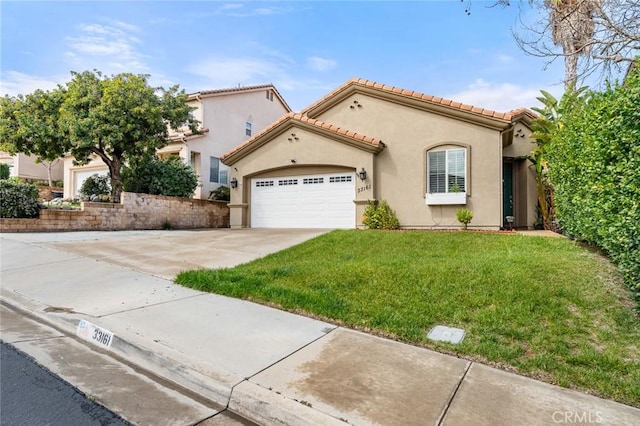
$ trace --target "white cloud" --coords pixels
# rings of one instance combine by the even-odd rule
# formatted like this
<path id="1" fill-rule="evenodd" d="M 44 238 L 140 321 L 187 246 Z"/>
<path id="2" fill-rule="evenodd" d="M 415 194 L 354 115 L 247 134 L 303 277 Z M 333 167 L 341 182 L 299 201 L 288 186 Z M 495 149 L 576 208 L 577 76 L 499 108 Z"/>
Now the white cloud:
<path id="1" fill-rule="evenodd" d="M 139 32 L 141 31 L 139 27 L 135 25 L 131 24 L 121 21 L 113 20 L 108 21 L 114 26 L 123 30 L 124 31 L 131 33 L 132 32 Z"/>
<path id="2" fill-rule="evenodd" d="M 499 62 L 504 64 L 511 63 L 515 60 L 512 56 L 504 54 L 498 54 L 497 57 L 497 59 Z"/>
<path id="3" fill-rule="evenodd" d="M 331 59 L 314 56 L 307 59 L 307 66 L 313 70 L 322 72 L 330 70 L 337 66 L 337 62 Z"/>
<path id="4" fill-rule="evenodd" d="M 212 58 L 186 68 L 188 72 L 204 78 L 220 87 L 231 87 L 240 84 L 261 84 L 267 82 L 273 81 L 274 77 L 282 75 L 285 72 L 281 66 L 267 59 L 239 58 Z"/>
<path id="5" fill-rule="evenodd" d="M 244 7 L 244 5 L 240 3 L 227 3 L 229 4 L 225 4 L 220 7 L 220 10 L 228 10 L 239 9 Z"/>
<path id="6" fill-rule="evenodd" d="M 16 71 L 3 71 L 0 83 L 0 93 L 3 97 L 5 95 L 15 96 L 19 94 L 25 95 L 33 92 L 38 89 L 47 90 L 51 90 L 57 87 L 57 84 L 65 81 L 62 77 L 60 81 L 56 81 L 38 76 L 30 75 Z"/>
<path id="7" fill-rule="evenodd" d="M 283 60 L 282 55 L 274 54 L 264 58 L 226 57 L 210 58 L 188 67 L 185 71 L 199 78 L 181 81 L 181 87 L 185 87 L 189 92 L 204 90 L 263 84 L 273 83 L 282 94 L 294 111 L 300 110 L 319 98 L 335 87 L 337 83 L 324 81 L 304 77 L 304 71 L 299 74 L 295 62 Z"/>
<path id="8" fill-rule="evenodd" d="M 529 87 L 511 83 L 496 83 L 488 82 L 482 79 L 478 79 L 459 92 L 448 94 L 444 96 L 449 99 L 482 108 L 489 109 L 501 112 L 506 112 L 518 108 L 524 107 L 528 108 L 538 105 L 536 97 L 540 96 L 540 87 L 536 84 Z M 553 93 L 562 91 L 562 87 L 548 87 L 544 89 Z"/>
<path id="9" fill-rule="evenodd" d="M 292 9 L 288 7 L 280 7 L 276 6 L 266 7 L 260 7 L 250 8 L 241 3 L 228 3 L 219 7 L 213 14 L 222 14 L 234 17 L 240 17 L 263 16 L 282 14 L 290 12 Z"/>
<path id="10" fill-rule="evenodd" d="M 144 61 L 145 56 L 139 52 L 138 48 L 143 42 L 131 33 L 140 33 L 140 27 L 120 21 L 110 20 L 106 25 L 93 23 L 78 26 L 79 34 L 65 38 L 71 49 L 64 54 L 72 61 L 74 66 L 87 69 L 99 68 L 107 74 L 113 72 L 147 72 L 148 68 Z"/>

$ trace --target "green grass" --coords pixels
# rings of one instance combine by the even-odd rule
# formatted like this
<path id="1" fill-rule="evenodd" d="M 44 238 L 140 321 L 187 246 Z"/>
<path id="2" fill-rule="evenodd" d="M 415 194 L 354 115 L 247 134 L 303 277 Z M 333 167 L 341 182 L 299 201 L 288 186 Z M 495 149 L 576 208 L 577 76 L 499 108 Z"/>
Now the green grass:
<path id="1" fill-rule="evenodd" d="M 464 357 L 566 387 L 574 388 L 640 408 L 640 318 L 633 313 L 632 304 L 615 269 L 596 254 L 566 239 L 466 232 L 391 232 L 355 231 L 334 231 L 294 247 L 234 268 L 183 272 L 176 279 L 177 283 L 200 290 L 256 301 L 413 344 Z M 430 342 L 425 334 L 437 324 L 463 328 L 466 332 L 465 340 L 459 345 Z"/>

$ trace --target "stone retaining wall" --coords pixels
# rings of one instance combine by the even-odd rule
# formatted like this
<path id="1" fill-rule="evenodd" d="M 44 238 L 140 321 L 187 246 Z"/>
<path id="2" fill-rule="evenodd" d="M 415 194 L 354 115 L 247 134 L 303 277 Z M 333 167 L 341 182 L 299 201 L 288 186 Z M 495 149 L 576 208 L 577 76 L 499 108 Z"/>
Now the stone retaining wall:
<path id="1" fill-rule="evenodd" d="M 45 209 L 40 211 L 40 217 L 32 219 L 0 219 L 0 232 L 35 232 L 58 231 L 125 230 L 163 229 L 169 226 L 175 229 L 213 228 L 229 227 L 229 211 L 226 201 L 217 201 L 139 194 L 122 192 L 121 204 L 82 202 L 80 210 Z"/>

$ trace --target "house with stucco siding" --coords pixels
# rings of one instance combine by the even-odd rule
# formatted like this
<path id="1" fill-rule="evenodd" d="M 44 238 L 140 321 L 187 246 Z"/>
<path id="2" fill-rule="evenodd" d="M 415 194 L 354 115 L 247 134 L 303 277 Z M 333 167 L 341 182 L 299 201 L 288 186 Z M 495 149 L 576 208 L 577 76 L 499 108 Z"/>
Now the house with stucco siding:
<path id="1" fill-rule="evenodd" d="M 10 168 L 10 176 L 22 178 L 31 181 L 47 181 L 50 177 L 52 181 L 60 181 L 63 177 L 63 164 L 62 160 L 58 159 L 51 161 L 38 161 L 36 156 L 20 153 L 12 154 L 4 151 L 0 151 L 0 163 L 8 164 Z"/>
<path id="2" fill-rule="evenodd" d="M 286 113 L 260 133 L 226 153 L 221 159 L 230 169 L 231 199 L 231 227 L 362 228 L 362 216 L 369 201 L 387 200 L 404 228 L 433 229 L 458 228 L 456 212 L 463 207 L 474 213 L 470 228 L 494 230 L 507 227 L 531 228 L 535 222 L 537 201 L 535 175 L 526 157 L 532 148 L 531 121 L 536 115 L 528 109 L 521 109 L 502 113 L 361 79 L 352 79 L 299 113 Z"/>
<path id="3" fill-rule="evenodd" d="M 207 199 L 211 191 L 223 185 L 228 185 L 228 167 L 219 160 L 223 154 L 252 136 L 286 113 L 292 111 L 273 84 L 262 85 L 210 90 L 188 94 L 187 103 L 196 109 L 191 113 L 201 124 L 201 134 L 190 134 L 187 129 L 170 132 L 168 144 L 157 151 L 159 156 L 178 156 L 193 167 L 200 180 L 193 198 Z M 94 174 L 109 174 L 107 166 L 97 157 L 92 158 L 89 164 L 79 166 L 73 165 L 73 156 L 66 156 L 64 163 L 64 198 L 76 198 L 85 179 Z"/>

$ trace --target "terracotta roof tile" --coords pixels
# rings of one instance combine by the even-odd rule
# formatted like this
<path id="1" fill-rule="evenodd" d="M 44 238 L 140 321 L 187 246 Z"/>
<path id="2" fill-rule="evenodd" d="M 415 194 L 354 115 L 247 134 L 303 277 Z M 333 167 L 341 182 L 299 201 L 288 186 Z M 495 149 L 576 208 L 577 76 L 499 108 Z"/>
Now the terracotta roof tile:
<path id="1" fill-rule="evenodd" d="M 527 109 L 518 109 L 506 113 L 485 109 L 439 97 L 402 89 L 360 78 L 352 78 L 338 88 L 326 95 L 318 101 L 303 110 L 302 113 L 305 114 L 319 105 L 323 103 L 350 86 L 357 85 L 381 90 L 387 92 L 420 100 L 481 115 L 486 117 L 498 119 L 504 121 L 510 121 L 516 116 L 526 115 L 535 119 L 535 113 Z"/>
<path id="2" fill-rule="evenodd" d="M 201 96 L 222 94 L 228 94 L 244 92 L 260 90 L 266 89 L 270 89 L 274 91 L 279 99 L 284 105 L 287 110 L 291 112 L 291 109 L 279 92 L 273 84 L 263 84 L 265 85 L 242 86 L 231 88 L 224 88 L 208 90 L 201 91 L 188 94 L 188 99 L 196 98 L 197 96 Z"/>
<path id="3" fill-rule="evenodd" d="M 359 134 L 322 121 L 310 118 L 300 113 L 292 113 L 292 112 L 283 116 L 278 120 L 257 134 L 223 155 L 220 159 L 224 161 L 227 158 L 249 146 L 266 134 L 286 121 L 289 120 L 297 121 L 328 130 L 334 133 L 351 138 L 351 139 L 377 147 L 384 146 L 382 142 L 375 138 L 362 135 Z"/>
<path id="4" fill-rule="evenodd" d="M 224 93 L 230 93 L 246 91 L 261 89 L 273 88 L 273 85 L 269 84 L 264 85 L 242 86 L 231 88 L 224 88 L 208 90 L 200 91 L 188 95 L 202 95 Z"/>

